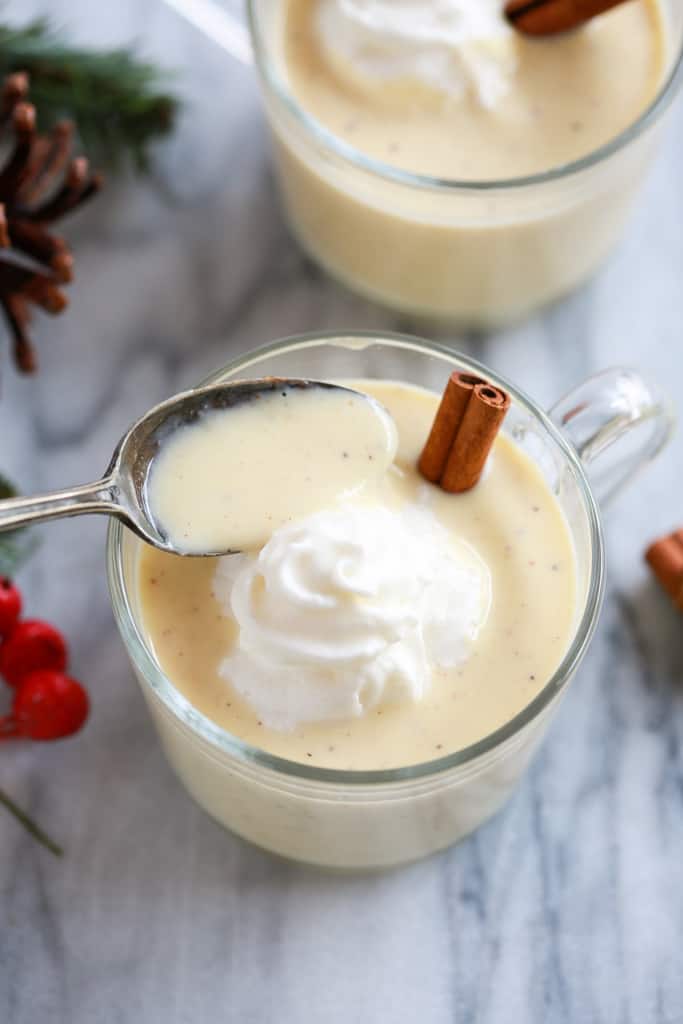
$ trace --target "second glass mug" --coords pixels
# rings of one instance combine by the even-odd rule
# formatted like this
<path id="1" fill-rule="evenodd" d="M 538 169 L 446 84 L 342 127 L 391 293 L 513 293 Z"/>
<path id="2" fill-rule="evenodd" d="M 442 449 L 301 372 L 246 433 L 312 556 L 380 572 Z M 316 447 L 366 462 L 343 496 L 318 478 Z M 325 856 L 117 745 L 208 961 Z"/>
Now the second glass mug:
<path id="1" fill-rule="evenodd" d="M 486 328 L 517 319 L 570 291 L 596 270 L 620 235 L 655 148 L 660 120 L 683 80 L 683 8 L 677 0 L 663 0 L 669 46 L 662 82 L 653 101 L 633 124 L 604 146 L 571 163 L 526 177 L 505 180 L 457 181 L 412 174 L 362 154 L 308 114 L 291 90 L 280 44 L 285 0 L 248 0 L 251 43 L 273 139 L 279 183 L 290 226 L 303 247 L 333 276 L 371 299 L 412 314 Z"/>
<path id="2" fill-rule="evenodd" d="M 482 375 L 508 390 L 513 402 L 503 428 L 535 461 L 561 505 L 570 528 L 577 560 L 579 594 L 573 640 L 556 672 L 533 701 L 504 726 L 468 748 L 430 762 L 389 770 L 359 772 L 317 768 L 275 757 L 228 734 L 194 708 L 163 673 L 142 629 L 135 583 L 137 553 L 141 542 L 114 520 L 108 534 L 107 567 L 115 617 L 169 762 L 190 794 L 217 821 L 249 841 L 288 858 L 330 868 L 350 870 L 386 868 L 420 858 L 455 843 L 493 815 L 510 796 L 549 723 L 593 636 L 600 610 L 604 583 L 604 548 L 596 496 L 609 497 L 665 444 L 673 427 L 670 411 L 635 373 L 617 369 L 590 379 L 545 414 L 529 397 L 488 369 L 436 343 L 401 335 L 351 332 L 308 335 L 277 342 L 235 360 L 203 383 L 272 375 L 324 378 L 373 378 L 402 380 L 440 392 L 453 368 Z"/>

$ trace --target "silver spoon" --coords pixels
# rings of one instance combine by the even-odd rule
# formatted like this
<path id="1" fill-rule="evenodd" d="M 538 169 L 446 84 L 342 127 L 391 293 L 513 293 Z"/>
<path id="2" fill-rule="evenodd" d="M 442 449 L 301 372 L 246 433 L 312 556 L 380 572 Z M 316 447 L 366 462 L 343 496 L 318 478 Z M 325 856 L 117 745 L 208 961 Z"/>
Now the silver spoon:
<path id="1" fill-rule="evenodd" d="M 234 553 L 234 549 L 202 552 L 186 551 L 173 544 L 157 524 L 149 507 L 146 484 L 154 461 L 162 446 L 179 428 L 192 423 L 207 412 L 232 408 L 279 389 L 324 389 L 345 392 L 366 400 L 385 416 L 382 406 L 371 397 L 343 386 L 315 380 L 270 377 L 262 379 L 238 381 L 183 392 L 154 407 L 133 425 L 118 444 L 104 477 L 96 482 L 32 497 L 19 497 L 0 501 L 0 532 L 37 522 L 89 513 L 102 513 L 116 517 L 148 543 L 162 550 L 181 555 L 215 555 Z"/>

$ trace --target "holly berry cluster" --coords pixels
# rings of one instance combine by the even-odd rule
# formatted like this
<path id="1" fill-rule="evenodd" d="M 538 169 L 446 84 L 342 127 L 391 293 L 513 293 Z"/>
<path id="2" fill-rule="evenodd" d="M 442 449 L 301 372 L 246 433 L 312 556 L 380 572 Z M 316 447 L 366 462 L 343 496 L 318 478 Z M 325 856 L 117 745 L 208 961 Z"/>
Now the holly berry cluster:
<path id="1" fill-rule="evenodd" d="M 40 620 L 21 619 L 22 601 L 20 590 L 8 579 L 0 577 L 0 675 L 14 691 L 10 713 L 0 717 L 0 740 L 16 737 L 42 741 L 56 740 L 76 732 L 82 727 L 88 715 L 89 703 L 88 695 L 80 683 L 66 674 L 67 660 L 67 647 L 63 635 L 52 626 Z"/>

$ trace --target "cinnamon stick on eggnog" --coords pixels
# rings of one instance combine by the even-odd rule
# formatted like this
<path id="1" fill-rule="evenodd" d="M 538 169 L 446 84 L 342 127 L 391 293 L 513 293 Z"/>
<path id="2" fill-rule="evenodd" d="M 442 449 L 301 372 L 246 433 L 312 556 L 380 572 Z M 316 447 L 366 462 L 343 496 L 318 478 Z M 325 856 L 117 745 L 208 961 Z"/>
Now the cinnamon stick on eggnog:
<path id="1" fill-rule="evenodd" d="M 483 382 L 481 378 L 457 371 L 450 375 L 428 438 L 419 460 L 419 471 L 429 482 L 438 483 L 445 468 L 454 441 L 463 419 L 474 388 Z"/>
<path id="2" fill-rule="evenodd" d="M 510 405 L 510 399 L 506 392 L 476 376 L 456 371 L 450 376 L 428 438 L 419 460 L 418 467 L 422 475 L 431 482 L 437 483 L 448 493 L 461 493 L 474 487 L 479 480 L 494 441 Z"/>
<path id="3" fill-rule="evenodd" d="M 517 30 L 527 35 L 546 36 L 562 33 L 576 28 L 595 17 L 626 1 L 624 0 L 508 0 L 505 9 L 506 18 Z"/>

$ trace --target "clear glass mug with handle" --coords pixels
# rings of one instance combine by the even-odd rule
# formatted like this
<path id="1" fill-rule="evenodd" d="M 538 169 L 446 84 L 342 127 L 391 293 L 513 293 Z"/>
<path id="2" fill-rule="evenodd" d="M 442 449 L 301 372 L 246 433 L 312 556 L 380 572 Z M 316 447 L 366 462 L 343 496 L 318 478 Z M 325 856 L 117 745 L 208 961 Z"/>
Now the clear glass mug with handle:
<path id="1" fill-rule="evenodd" d="M 256 66 L 272 137 L 278 181 L 290 228 L 308 253 L 332 275 L 367 297 L 407 313 L 477 327 L 494 327 L 524 316 L 574 289 L 598 268 L 621 235 L 657 145 L 662 120 L 683 80 L 683 6 L 679 0 L 662 0 L 668 45 L 661 83 L 651 103 L 631 125 L 605 145 L 568 164 L 525 177 L 491 180 L 439 179 L 409 172 L 369 157 L 316 121 L 300 104 L 290 85 L 280 43 L 286 0 L 248 0 L 249 32 L 229 14 L 206 0 L 166 0 L 237 58 Z"/>
<path id="2" fill-rule="evenodd" d="M 116 520 L 110 524 L 107 551 L 108 576 L 115 617 L 169 762 L 190 794 L 217 821 L 249 841 L 285 857 L 330 868 L 352 870 L 389 867 L 423 857 L 458 841 L 494 814 L 510 796 L 581 661 L 596 628 L 604 586 L 604 547 L 597 502 L 611 496 L 666 444 L 674 422 L 669 409 L 634 372 L 617 369 L 591 378 L 546 413 L 521 391 L 491 371 L 441 345 L 404 335 L 353 332 L 306 335 L 277 342 L 236 359 L 203 383 L 271 375 L 323 378 L 373 378 L 403 380 L 439 392 L 453 368 L 481 374 L 509 391 L 513 402 L 503 428 L 535 461 L 561 505 L 570 528 L 577 560 L 579 595 L 572 641 L 558 669 L 535 698 L 508 723 L 471 746 L 436 760 L 383 771 L 345 771 L 319 768 L 277 758 L 230 735 L 194 708 L 164 674 L 142 629 L 136 586 L 136 562 L 141 543 Z"/>

